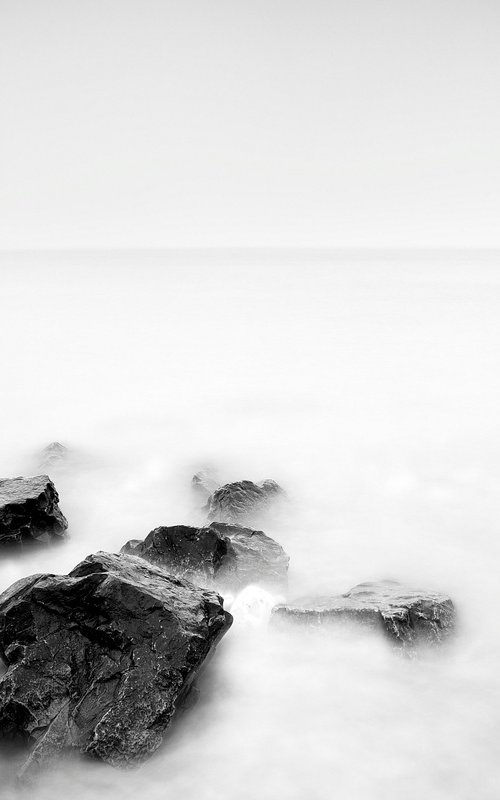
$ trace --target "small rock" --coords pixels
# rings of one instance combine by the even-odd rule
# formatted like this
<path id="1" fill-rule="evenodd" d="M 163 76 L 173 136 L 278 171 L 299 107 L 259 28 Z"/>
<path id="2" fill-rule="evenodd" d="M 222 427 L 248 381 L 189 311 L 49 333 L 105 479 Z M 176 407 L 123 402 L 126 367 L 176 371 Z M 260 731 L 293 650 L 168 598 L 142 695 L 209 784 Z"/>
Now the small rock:
<path id="1" fill-rule="evenodd" d="M 286 584 L 289 559 L 281 546 L 263 532 L 236 525 L 214 522 L 208 526 L 199 528 L 182 525 L 157 528 L 150 532 L 144 541 L 132 540 L 126 543 L 121 552 L 139 556 L 180 576 L 209 585 L 213 584 L 225 588 L 238 589 L 253 583 L 282 586 Z"/>
<path id="2" fill-rule="evenodd" d="M 208 517 L 209 521 L 214 521 L 234 523 L 250 520 L 268 510 L 274 502 L 285 497 L 285 492 L 275 481 L 267 479 L 258 484 L 245 480 L 227 484 L 217 489 L 210 497 L 207 504 Z"/>
<path id="3" fill-rule="evenodd" d="M 200 667 L 231 624 L 232 616 L 223 610 L 221 596 L 174 577 L 132 556 L 97 553 L 86 558 L 66 576 L 36 575 L 20 580 L 0 596 L 0 653 L 8 668 L 0 681 L 0 736 L 21 739 L 34 746 L 23 768 L 21 777 L 30 778 L 38 766 L 51 760 L 62 751 L 70 748 L 117 766 L 139 762 L 157 750 L 176 710 L 181 706 Z"/>
<path id="4" fill-rule="evenodd" d="M 62 466 L 67 461 L 70 451 L 65 446 L 58 442 L 52 442 L 41 451 L 39 459 L 39 467 L 44 470 L 48 470 Z"/>
<path id="5" fill-rule="evenodd" d="M 54 485 L 47 475 L 38 475 L 33 477 L 6 479 L 0 480 L 0 546 L 44 544 L 60 540 L 65 535 L 68 524 L 58 505 L 59 497 Z"/>
<path id="6" fill-rule="evenodd" d="M 296 602 L 278 605 L 272 611 L 273 621 L 290 621 L 315 625 L 342 622 L 351 622 L 382 630 L 393 642 L 405 647 L 410 647 L 420 642 L 439 643 L 451 634 L 455 625 L 455 611 L 453 603 L 449 597 L 439 593 L 410 589 L 395 581 L 379 581 L 359 584 L 343 595 L 327 597 L 315 597 L 305 598 Z"/>

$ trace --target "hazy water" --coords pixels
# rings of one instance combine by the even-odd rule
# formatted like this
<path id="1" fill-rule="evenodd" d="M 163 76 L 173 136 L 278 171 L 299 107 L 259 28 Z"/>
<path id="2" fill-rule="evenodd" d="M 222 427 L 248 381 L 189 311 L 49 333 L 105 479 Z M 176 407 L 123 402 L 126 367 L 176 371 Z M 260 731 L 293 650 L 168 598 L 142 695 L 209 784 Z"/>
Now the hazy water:
<path id="1" fill-rule="evenodd" d="M 457 640 L 448 650 L 407 661 L 394 656 L 378 638 L 337 633 L 276 633 L 236 621 L 201 678 L 202 700 L 176 724 L 163 749 L 141 769 L 123 773 L 88 761 L 70 763 L 39 781 L 36 798 L 186 798 L 228 800 L 251 798 L 378 800 L 416 799 L 497 800 L 500 777 L 497 752 L 500 729 L 499 533 L 500 281 L 499 263 L 482 257 L 338 260 L 334 263 L 251 264 L 163 265 L 161 256 L 93 255 L 84 256 L 4 257 L 0 268 L 2 365 L 0 376 L 2 420 L 1 476 L 36 472 L 36 451 L 56 438 L 74 449 L 73 462 L 53 474 L 72 531 L 67 546 L 24 559 L 0 561 L 0 588 L 33 571 L 65 572 L 91 551 L 118 548 L 129 538 L 143 536 L 154 526 L 201 520 L 188 490 L 191 473 L 206 462 L 218 466 L 222 480 L 276 478 L 293 498 L 289 519 L 272 520 L 267 528 L 291 555 L 290 593 L 342 591 L 362 580 L 392 577 L 451 593 L 461 618 Z M 3 757 L 1 797 L 18 798 L 9 781 L 15 764 Z"/>

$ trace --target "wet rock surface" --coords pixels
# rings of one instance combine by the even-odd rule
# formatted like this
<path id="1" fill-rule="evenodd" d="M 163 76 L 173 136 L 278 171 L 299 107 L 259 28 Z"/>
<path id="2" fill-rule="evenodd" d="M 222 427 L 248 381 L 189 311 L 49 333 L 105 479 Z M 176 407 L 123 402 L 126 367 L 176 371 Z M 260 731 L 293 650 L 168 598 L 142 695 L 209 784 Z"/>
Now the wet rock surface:
<path id="1" fill-rule="evenodd" d="M 208 526 L 199 528 L 182 525 L 155 528 L 144 540 L 131 540 L 122 549 L 122 553 L 140 556 L 150 562 L 189 579 L 232 589 L 238 589 L 253 583 L 282 587 L 286 584 L 289 559 L 281 546 L 263 532 L 240 526 L 217 522 L 213 522 Z"/>
<path id="2" fill-rule="evenodd" d="M 200 667 L 232 623 L 232 616 L 223 610 L 221 596 L 174 577 L 132 556 L 97 553 L 86 558 L 66 576 L 36 575 L 20 580 L 0 596 L 0 654 L 8 669 L 0 680 L 0 735 L 10 740 L 18 737 L 34 745 L 21 773 L 28 778 L 40 764 L 51 760 L 61 751 L 71 748 L 114 765 L 131 765 L 144 759 L 158 748 L 174 713 L 184 699 Z"/>
<path id="3" fill-rule="evenodd" d="M 229 523 L 237 523 L 251 520 L 269 509 L 279 500 L 285 498 L 285 492 L 275 481 L 267 479 L 258 484 L 245 480 L 227 484 L 217 489 L 209 498 L 207 504 L 208 520 Z"/>
<path id="4" fill-rule="evenodd" d="M 32 477 L 22 477 L 0 480 L 0 547 L 46 544 L 55 541 L 60 541 L 66 532 L 68 524 L 58 505 L 59 497 L 54 485 L 46 474 Z"/>
<path id="5" fill-rule="evenodd" d="M 405 647 L 410 647 L 423 642 L 435 644 L 443 641 L 453 632 L 455 624 L 455 610 L 452 600 L 444 594 L 412 589 L 394 581 L 379 581 L 359 584 L 345 594 L 331 597 L 314 597 L 304 598 L 296 602 L 278 605 L 272 611 L 272 619 L 276 622 L 295 622 L 315 625 L 333 623 L 354 623 L 381 630 L 395 643 Z"/>

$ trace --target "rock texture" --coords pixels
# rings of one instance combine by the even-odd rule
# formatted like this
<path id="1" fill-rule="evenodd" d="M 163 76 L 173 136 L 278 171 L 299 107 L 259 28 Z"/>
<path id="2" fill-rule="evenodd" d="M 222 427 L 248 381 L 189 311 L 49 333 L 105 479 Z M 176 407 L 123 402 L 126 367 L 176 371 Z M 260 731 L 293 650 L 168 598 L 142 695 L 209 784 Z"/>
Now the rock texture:
<path id="1" fill-rule="evenodd" d="M 0 547 L 14 545 L 47 544 L 52 541 L 61 539 L 65 534 L 68 524 L 58 505 L 59 497 L 54 485 L 47 475 L 0 480 Z"/>
<path id="2" fill-rule="evenodd" d="M 210 497 L 207 504 L 208 517 L 209 521 L 215 521 L 231 523 L 236 523 L 251 520 L 269 509 L 273 503 L 286 495 L 283 490 L 274 480 L 266 480 L 258 484 L 244 480 L 224 485 L 217 489 Z"/>
<path id="3" fill-rule="evenodd" d="M 455 626 L 455 608 L 450 598 L 442 594 L 411 589 L 393 581 L 361 583 L 343 595 L 328 597 L 305 598 L 297 602 L 275 606 L 272 613 L 273 621 L 289 621 L 313 624 L 321 624 L 337 622 L 353 622 L 374 628 L 379 628 L 394 642 L 405 647 L 411 647 L 420 642 L 439 643 L 449 636 Z"/>
<path id="4" fill-rule="evenodd" d="M 236 525 L 213 522 L 209 526 L 199 528 L 182 525 L 155 528 L 144 540 L 131 540 L 122 548 L 122 552 L 139 556 L 176 574 L 206 584 L 214 584 L 223 588 L 238 589 L 253 583 L 283 587 L 286 583 L 289 558 L 279 544 L 262 532 Z"/>
<path id="5" fill-rule="evenodd" d="M 34 745 L 23 771 L 24 776 L 65 748 L 73 748 L 114 765 L 128 765 L 143 760 L 160 746 L 165 730 L 202 664 L 233 620 L 222 608 L 222 597 L 173 577 L 137 558 L 100 553 L 87 557 L 68 576 L 36 575 L 20 580 L 0 596 L 0 654 L 9 668 L 0 681 L 0 732 L 5 737 L 21 737 Z"/>

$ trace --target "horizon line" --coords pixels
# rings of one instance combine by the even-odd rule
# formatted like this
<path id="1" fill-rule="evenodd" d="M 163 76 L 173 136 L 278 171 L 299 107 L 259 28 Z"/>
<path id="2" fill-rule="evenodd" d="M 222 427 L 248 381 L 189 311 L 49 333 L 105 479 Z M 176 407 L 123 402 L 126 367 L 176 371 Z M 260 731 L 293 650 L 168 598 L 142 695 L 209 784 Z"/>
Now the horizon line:
<path id="1" fill-rule="evenodd" d="M 131 247 L 123 246 L 86 246 L 22 247 L 0 247 L 0 253 L 49 252 L 173 252 L 253 252 L 257 251 L 264 252 L 386 252 L 440 252 L 444 251 L 457 252 L 471 252 L 484 251 L 495 252 L 500 251 L 500 244 L 495 246 L 481 245 L 453 246 L 449 245 L 412 245 L 398 246 L 386 245 L 333 246 L 253 245 L 223 246 L 216 245 L 198 246 L 135 246 Z"/>

